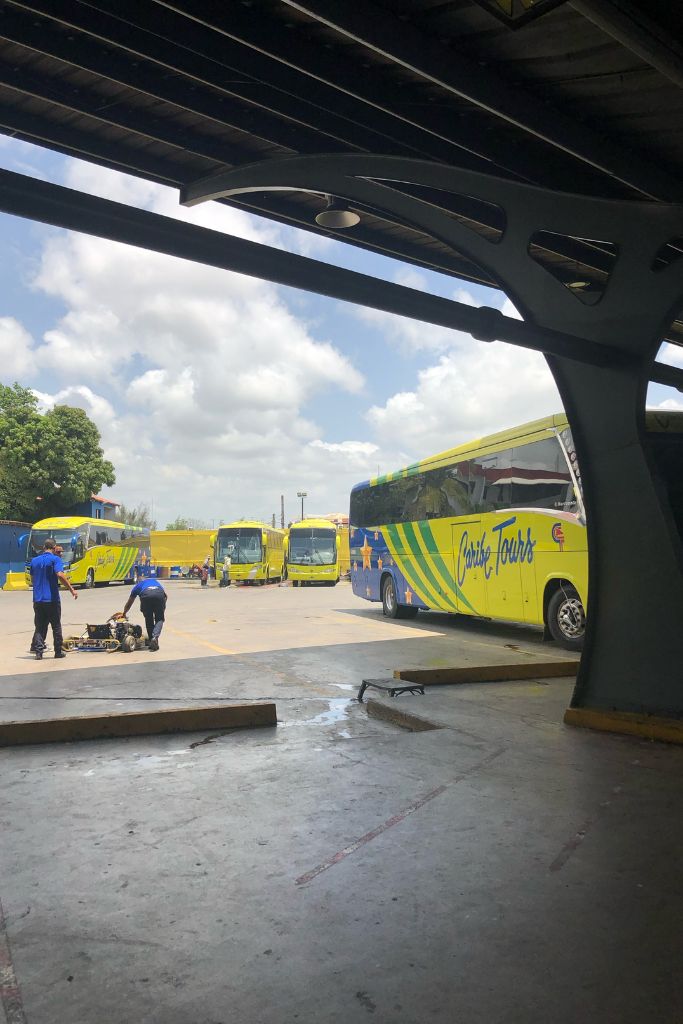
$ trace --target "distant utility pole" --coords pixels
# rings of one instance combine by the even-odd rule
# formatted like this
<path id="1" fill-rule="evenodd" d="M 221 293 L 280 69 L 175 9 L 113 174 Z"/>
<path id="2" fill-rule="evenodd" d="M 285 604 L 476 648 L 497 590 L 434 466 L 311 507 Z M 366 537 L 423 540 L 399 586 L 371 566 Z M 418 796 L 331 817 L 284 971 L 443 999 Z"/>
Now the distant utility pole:
<path id="1" fill-rule="evenodd" d="M 307 495 L 307 492 L 297 492 L 297 497 L 301 498 L 301 519 L 304 520 L 304 499 Z"/>
<path id="2" fill-rule="evenodd" d="M 272 524 L 271 522 L 272 528 L 274 528 L 276 527 L 276 515 L 274 512 L 272 515 Z"/>
<path id="3" fill-rule="evenodd" d="M 284 499 L 284 495 L 281 495 L 281 528 L 284 529 L 285 527 L 285 520 Z"/>

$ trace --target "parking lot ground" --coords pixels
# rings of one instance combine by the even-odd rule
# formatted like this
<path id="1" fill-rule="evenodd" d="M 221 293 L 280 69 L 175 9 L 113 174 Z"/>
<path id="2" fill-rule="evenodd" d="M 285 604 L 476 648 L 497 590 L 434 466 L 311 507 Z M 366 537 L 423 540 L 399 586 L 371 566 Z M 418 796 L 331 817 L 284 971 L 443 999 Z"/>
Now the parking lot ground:
<path id="1" fill-rule="evenodd" d="M 0 659 L 0 720 L 92 712 L 118 708 L 134 710 L 137 704 L 163 706 L 177 701 L 276 699 L 280 718 L 287 719 L 287 706 L 315 712 L 315 702 L 347 701 L 355 695 L 363 677 L 390 676 L 395 668 L 496 664 L 518 661 L 532 662 L 573 656 L 541 641 L 540 630 L 449 617 L 440 613 L 423 612 L 414 620 L 389 620 L 382 615 L 381 606 L 356 599 L 348 582 L 334 587 L 236 586 L 220 589 L 216 584 L 203 588 L 195 581 L 169 582 L 166 623 L 159 652 L 71 652 L 63 661 L 55 661 L 49 651 L 41 662 L 28 653 L 33 629 L 30 593 L 0 593 L 0 617 L 4 638 Z M 125 603 L 129 588 L 114 586 L 79 592 L 78 601 L 63 595 L 63 627 L 65 636 L 82 634 L 86 623 L 104 622 Z M 143 623 L 137 602 L 129 614 L 132 621 Z"/>
<path id="2" fill-rule="evenodd" d="M 0 998 L 9 1024 L 228 1024 L 366 1024 L 454 1024 L 673 1024 L 681 1013 L 682 897 L 681 748 L 564 727 L 561 718 L 574 686 L 571 678 L 443 687 L 393 701 L 433 720 L 440 728 L 414 734 L 370 717 L 352 698 L 361 677 L 389 675 L 394 667 L 479 663 L 560 656 L 533 631 L 422 614 L 414 623 L 390 622 L 343 586 L 323 591 L 270 588 L 204 592 L 182 584 L 170 588 L 169 621 L 159 654 L 74 655 L 53 664 L 28 660 L 30 600 L 3 602 L 2 711 L 31 715 L 37 706 L 94 708 L 269 696 L 277 701 L 279 725 L 268 729 L 57 744 L 0 750 L 3 787 L 0 880 Z M 113 591 L 96 591 L 65 607 L 65 618 L 98 621 L 112 611 Z"/>

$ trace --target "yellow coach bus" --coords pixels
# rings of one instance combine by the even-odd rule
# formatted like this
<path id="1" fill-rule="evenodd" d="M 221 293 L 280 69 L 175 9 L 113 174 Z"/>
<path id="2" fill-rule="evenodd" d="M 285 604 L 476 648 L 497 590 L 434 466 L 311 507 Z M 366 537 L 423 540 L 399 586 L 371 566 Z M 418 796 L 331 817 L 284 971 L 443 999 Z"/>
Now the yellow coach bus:
<path id="1" fill-rule="evenodd" d="M 43 550 L 45 540 L 52 539 L 64 549 L 61 557 L 67 576 L 73 585 L 89 588 L 102 584 L 133 579 L 134 565 L 148 563 L 150 551 L 149 529 L 128 525 L 117 521 L 76 516 L 47 518 L 34 524 L 30 532 L 28 548 L 28 561 Z M 27 564 L 27 581 L 30 585 L 30 576 Z"/>
<path id="2" fill-rule="evenodd" d="M 287 578 L 296 586 L 318 583 L 334 586 L 340 579 L 340 540 L 339 531 L 335 524 L 323 518 L 308 518 L 292 524 L 289 530 L 287 545 Z"/>
<path id="3" fill-rule="evenodd" d="M 257 521 L 244 520 L 222 525 L 214 535 L 212 540 L 214 551 L 214 565 L 216 577 L 219 578 L 226 553 L 230 556 L 231 562 L 230 577 L 232 581 L 263 584 L 276 580 L 281 580 L 284 572 L 285 544 L 285 530 L 273 528 Z"/>
<path id="4" fill-rule="evenodd" d="M 569 649 L 580 650 L 584 636 L 588 570 L 586 528 L 579 470 L 568 422 L 563 415 L 555 415 L 451 449 L 395 472 L 357 485 L 352 491 L 350 505 L 352 580 L 354 594 L 382 604 L 385 616 L 412 617 L 422 608 L 545 625 L 554 639 Z"/>

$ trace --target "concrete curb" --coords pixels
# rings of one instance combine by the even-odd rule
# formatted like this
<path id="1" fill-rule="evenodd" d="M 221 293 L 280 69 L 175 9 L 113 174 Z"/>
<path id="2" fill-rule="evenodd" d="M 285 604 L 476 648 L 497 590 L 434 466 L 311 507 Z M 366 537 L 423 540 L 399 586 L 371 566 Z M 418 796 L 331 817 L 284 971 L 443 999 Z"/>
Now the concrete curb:
<path id="1" fill-rule="evenodd" d="M 508 664 L 454 668 L 416 669 L 394 669 L 393 678 L 428 686 L 488 682 L 502 682 L 541 678 L 576 676 L 578 669 L 579 661 L 567 659 L 562 661 Z"/>
<path id="2" fill-rule="evenodd" d="M 155 710 L 79 716 L 65 718 L 7 722 L 0 724 L 0 747 L 94 739 L 209 730 L 271 726 L 277 725 L 276 704 L 269 702 L 159 709 Z"/>
<path id="3" fill-rule="evenodd" d="M 429 731 L 447 728 L 442 724 L 433 722 L 422 716 L 406 711 L 394 704 L 390 705 L 380 700 L 369 698 L 365 704 L 368 716 L 385 721 L 402 729 L 413 732 Z"/>

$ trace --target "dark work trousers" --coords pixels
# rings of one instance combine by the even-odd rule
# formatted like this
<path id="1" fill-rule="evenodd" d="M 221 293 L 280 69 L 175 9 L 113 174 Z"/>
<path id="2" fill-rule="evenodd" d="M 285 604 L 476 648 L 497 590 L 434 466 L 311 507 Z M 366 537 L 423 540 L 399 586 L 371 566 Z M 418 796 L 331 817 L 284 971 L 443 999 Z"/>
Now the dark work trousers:
<path id="1" fill-rule="evenodd" d="M 162 630 L 164 621 L 167 596 L 164 593 L 157 596 L 153 596 L 147 597 L 141 596 L 140 601 L 141 610 L 145 620 L 147 634 L 149 640 L 153 639 L 158 640 Z"/>
<path id="2" fill-rule="evenodd" d="M 45 649 L 48 626 L 52 627 L 54 647 L 54 653 L 58 655 L 62 650 L 63 637 L 61 623 L 61 600 L 47 602 L 33 602 L 35 630 L 31 649 L 37 652 L 41 652 Z"/>

